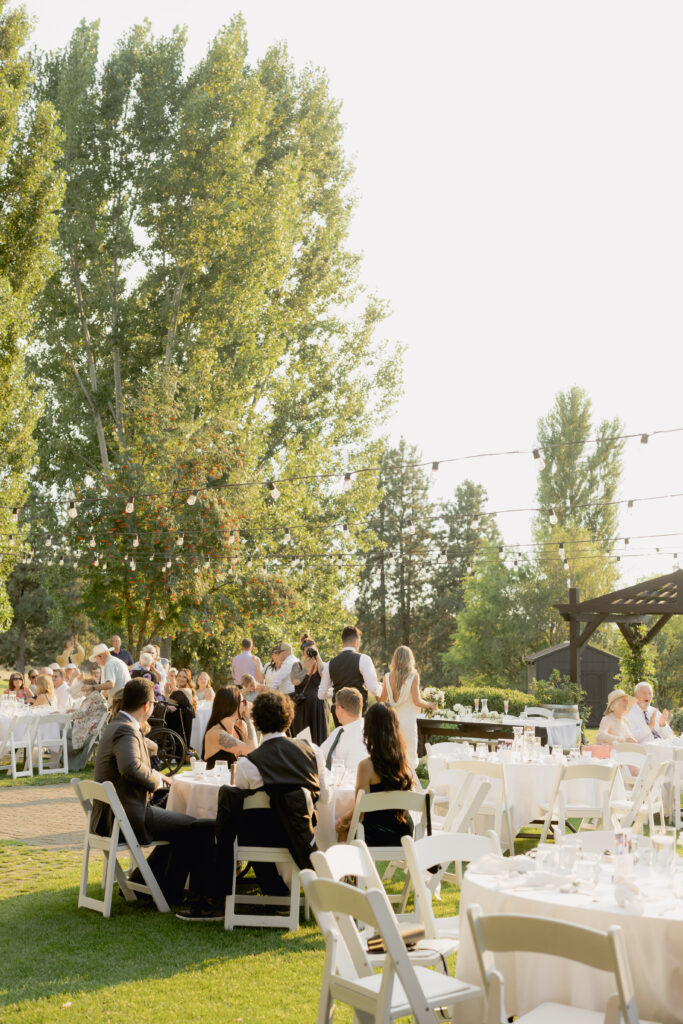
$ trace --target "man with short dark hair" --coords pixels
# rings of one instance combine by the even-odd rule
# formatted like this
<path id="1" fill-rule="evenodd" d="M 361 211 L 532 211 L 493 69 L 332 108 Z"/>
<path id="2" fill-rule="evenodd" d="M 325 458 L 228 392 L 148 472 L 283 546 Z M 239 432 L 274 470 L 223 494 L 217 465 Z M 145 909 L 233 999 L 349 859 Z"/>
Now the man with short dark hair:
<path id="1" fill-rule="evenodd" d="M 52 677 L 54 689 L 54 693 L 59 711 L 63 711 L 70 707 L 71 701 L 71 696 L 69 688 L 64 677 L 64 674 L 61 668 L 55 668 Z"/>
<path id="2" fill-rule="evenodd" d="M 331 686 L 335 698 L 340 689 L 347 687 L 354 688 L 360 692 L 363 704 L 363 715 L 367 709 L 367 692 L 380 695 L 381 689 L 373 662 L 369 656 L 359 653 L 361 637 L 361 630 L 354 626 L 346 626 L 342 632 L 342 650 L 324 667 L 318 691 L 318 698 L 325 699 Z M 333 719 L 337 727 L 340 723 L 333 706 Z"/>
<path id="3" fill-rule="evenodd" d="M 170 842 L 170 856 L 168 847 L 156 847 L 149 858 L 149 863 L 169 903 L 180 903 L 183 898 L 186 879 L 190 873 L 190 892 L 207 907 L 209 896 L 214 892 L 214 823 L 212 819 L 197 819 L 150 804 L 150 797 L 156 790 L 169 785 L 170 780 L 151 768 L 149 754 L 142 731 L 153 708 L 153 687 L 151 681 L 136 677 L 123 686 L 121 710 L 105 729 L 100 740 L 94 768 L 95 782 L 112 782 L 138 841 L 143 845 L 155 840 L 164 840 Z M 110 835 L 114 817 L 108 806 L 95 800 L 91 822 L 91 830 L 101 835 Z M 204 910 L 202 919 L 215 919 L 223 914 L 221 907 L 212 906 Z"/>
<path id="4" fill-rule="evenodd" d="M 263 666 L 260 660 L 255 654 L 253 650 L 253 644 L 251 639 L 245 638 L 241 644 L 241 653 L 235 656 L 232 660 L 232 674 L 235 684 L 239 686 L 241 682 L 242 676 L 246 674 L 253 675 L 257 682 L 263 683 Z"/>

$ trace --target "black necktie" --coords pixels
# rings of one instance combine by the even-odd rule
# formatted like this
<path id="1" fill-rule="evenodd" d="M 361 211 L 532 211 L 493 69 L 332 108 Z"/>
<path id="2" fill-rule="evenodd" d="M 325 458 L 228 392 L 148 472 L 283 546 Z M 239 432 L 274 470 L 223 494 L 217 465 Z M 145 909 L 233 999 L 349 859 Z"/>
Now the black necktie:
<path id="1" fill-rule="evenodd" d="M 343 727 L 340 727 L 338 732 L 333 741 L 328 752 L 326 760 L 326 768 L 331 771 L 332 761 L 332 757 L 338 743 L 344 730 Z"/>

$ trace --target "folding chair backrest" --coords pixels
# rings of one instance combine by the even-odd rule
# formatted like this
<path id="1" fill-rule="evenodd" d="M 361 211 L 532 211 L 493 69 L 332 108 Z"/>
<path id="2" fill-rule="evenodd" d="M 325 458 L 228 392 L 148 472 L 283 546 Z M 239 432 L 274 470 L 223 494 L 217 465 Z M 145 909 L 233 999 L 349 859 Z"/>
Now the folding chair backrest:
<path id="1" fill-rule="evenodd" d="M 471 905 L 467 911 L 481 972 L 487 988 L 494 967 L 489 953 L 523 952 L 550 955 L 580 963 L 613 974 L 615 978 L 624 1024 L 638 1024 L 638 1016 L 632 982 L 621 929 L 614 925 L 605 933 L 594 929 L 546 918 L 526 915 L 483 915 L 478 905 Z"/>
<path id="2" fill-rule="evenodd" d="M 115 819 L 114 829 L 118 828 L 129 847 L 137 848 L 139 844 L 135 836 L 131 825 L 112 782 L 99 783 L 89 780 L 72 779 L 72 784 L 86 814 L 90 814 L 92 810 L 92 802 L 96 800 L 110 807 Z"/>
<path id="3" fill-rule="evenodd" d="M 431 757 L 444 758 L 450 755 L 458 757 L 461 753 L 462 749 L 462 742 L 447 742 L 432 744 L 426 743 L 425 748 L 428 760 Z"/>
<path id="4" fill-rule="evenodd" d="M 640 770 L 645 762 L 648 755 L 646 751 L 642 750 L 614 751 L 611 759 L 620 765 L 625 765 L 631 767 L 636 767 Z"/>
<path id="5" fill-rule="evenodd" d="M 598 761 L 588 761 L 568 764 L 563 767 L 561 783 L 579 780 L 592 780 L 605 783 L 611 788 L 613 784 L 617 771 L 617 766 L 613 764 L 602 764 Z"/>
<path id="6" fill-rule="evenodd" d="M 492 787 L 492 783 L 488 780 L 473 774 L 447 768 L 442 779 L 448 790 L 449 798 L 449 808 L 443 823 L 443 830 L 460 833 L 467 832 L 474 827 L 474 819 L 485 801 Z"/>
<path id="7" fill-rule="evenodd" d="M 642 746 L 636 742 L 626 741 L 617 741 L 614 745 L 614 750 L 617 752 L 627 752 L 632 751 L 642 753 Z"/>
<path id="8" fill-rule="evenodd" d="M 401 810 L 416 812 L 422 815 L 421 827 L 424 827 L 424 822 L 426 815 L 426 803 L 429 795 L 424 791 L 419 792 L 411 791 L 383 791 L 375 793 L 367 793 L 361 788 L 358 792 L 348 834 L 348 841 L 355 839 L 362 814 L 381 810 Z"/>
<path id="9" fill-rule="evenodd" d="M 585 830 L 577 832 L 573 838 L 577 841 L 584 853 L 602 854 L 607 853 L 615 854 L 616 850 L 615 832 L 611 830 Z"/>
<path id="10" fill-rule="evenodd" d="M 637 778 L 630 797 L 632 807 L 620 821 L 620 828 L 631 827 L 641 814 L 641 810 L 646 801 L 656 798 L 660 795 L 660 787 L 670 770 L 671 762 L 653 762 L 649 757 Z"/>

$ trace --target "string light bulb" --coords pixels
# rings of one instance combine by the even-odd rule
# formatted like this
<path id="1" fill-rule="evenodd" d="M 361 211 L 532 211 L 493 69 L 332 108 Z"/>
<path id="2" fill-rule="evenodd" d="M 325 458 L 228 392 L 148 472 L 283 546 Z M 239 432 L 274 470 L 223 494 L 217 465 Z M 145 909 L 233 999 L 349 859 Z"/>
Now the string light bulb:
<path id="1" fill-rule="evenodd" d="M 210 560 L 208 556 L 206 556 L 206 557 L 203 564 L 204 569 L 209 569 L 210 567 Z"/>
<path id="2" fill-rule="evenodd" d="M 448 561 L 448 553 L 446 548 L 442 548 L 439 556 L 438 563 L 441 565 L 446 565 Z"/>
<path id="3" fill-rule="evenodd" d="M 280 496 L 280 492 L 276 485 L 273 481 L 268 481 L 268 489 L 271 497 L 273 501 L 277 501 Z"/>
<path id="4" fill-rule="evenodd" d="M 466 571 L 468 575 L 472 573 L 472 566 L 471 562 L 468 562 L 466 566 Z"/>
<path id="5" fill-rule="evenodd" d="M 350 539 L 350 533 L 349 528 L 347 523 L 344 523 L 342 528 L 342 532 L 345 539 L 348 540 Z"/>
<path id="6" fill-rule="evenodd" d="M 471 525 L 473 529 L 478 529 L 480 526 L 481 519 L 479 514 L 474 514 Z"/>
<path id="7" fill-rule="evenodd" d="M 559 554 L 560 558 L 564 559 L 565 555 L 565 547 L 564 542 L 560 542 L 558 548 L 559 546 Z"/>
<path id="8" fill-rule="evenodd" d="M 345 472 L 343 479 L 343 490 L 347 492 L 350 488 L 352 483 L 352 474 L 349 472 Z"/>
<path id="9" fill-rule="evenodd" d="M 627 510 L 632 510 L 634 507 L 634 503 L 635 503 L 633 499 L 629 499 L 627 503 Z"/>
<path id="10" fill-rule="evenodd" d="M 139 546 L 139 538 L 137 533 L 135 533 L 133 538 L 132 543 L 133 548 L 138 548 Z"/>
<path id="11" fill-rule="evenodd" d="M 502 561 L 505 557 L 505 551 L 504 546 L 499 546 L 498 549 L 499 556 Z"/>
<path id="12" fill-rule="evenodd" d="M 135 571 L 136 569 L 136 561 L 134 557 L 133 556 L 130 560 L 130 567 L 131 571 Z"/>
<path id="13" fill-rule="evenodd" d="M 134 500 L 132 496 L 128 500 L 125 507 L 125 514 L 132 514 L 134 511 Z"/>
<path id="14" fill-rule="evenodd" d="M 198 566 L 196 564 L 193 570 L 194 574 L 198 574 L 199 572 L 200 571 Z"/>
<path id="15" fill-rule="evenodd" d="M 433 478 L 437 477 L 439 469 L 439 465 L 440 465 L 438 461 L 434 461 L 431 466 L 431 470 Z"/>
<path id="16" fill-rule="evenodd" d="M 564 561 L 564 567 L 567 572 L 569 572 L 570 566 L 569 567 L 569 562 L 567 558 L 565 558 Z"/>
<path id="17" fill-rule="evenodd" d="M 18 524 L 18 507 L 13 507 L 11 515 L 11 519 L 14 524 Z"/>
<path id="18" fill-rule="evenodd" d="M 538 469 L 543 470 L 545 467 L 545 463 L 540 449 L 537 448 L 533 450 L 533 456 L 534 460 L 538 462 Z"/>
<path id="19" fill-rule="evenodd" d="M 169 569 L 172 567 L 172 561 L 169 557 L 166 562 L 166 568 Z"/>
<path id="20" fill-rule="evenodd" d="M 10 533 L 9 538 L 9 547 L 12 548 L 14 547 L 14 535 Z"/>
<path id="21" fill-rule="evenodd" d="M 643 433 L 640 438 L 640 442 L 643 446 L 644 445 L 648 444 L 649 440 L 649 436 L 647 433 Z"/>
<path id="22" fill-rule="evenodd" d="M 556 513 L 554 507 L 551 507 L 549 511 L 549 521 L 552 526 L 557 525 L 558 521 L 558 518 Z"/>
<path id="23" fill-rule="evenodd" d="M 235 540 L 235 533 L 234 529 L 231 529 L 229 533 L 228 542 L 230 544 L 234 544 Z"/>
<path id="24" fill-rule="evenodd" d="M 291 543 L 292 538 L 291 537 L 291 532 L 289 527 L 286 527 L 284 533 L 284 543 L 287 544 Z"/>
<path id="25" fill-rule="evenodd" d="M 69 505 L 67 513 L 68 517 L 72 519 L 76 518 L 77 514 L 77 508 L 75 500 L 70 500 Z"/>
<path id="26" fill-rule="evenodd" d="M 624 547 L 629 546 L 630 542 L 630 538 L 629 537 L 625 537 L 624 540 Z"/>
<path id="27" fill-rule="evenodd" d="M 184 533 L 180 532 L 177 537 L 176 542 L 177 546 L 179 547 L 183 547 L 184 543 Z"/>
<path id="28" fill-rule="evenodd" d="M 194 489 L 189 495 L 187 499 L 187 505 L 192 506 L 197 502 L 198 493 L 197 489 Z"/>
<path id="29" fill-rule="evenodd" d="M 96 545 L 96 542 L 93 534 L 91 534 L 90 537 L 88 544 L 91 549 L 94 549 Z"/>
<path id="30" fill-rule="evenodd" d="M 100 563 L 99 558 L 97 555 L 93 563 L 95 567 L 99 567 Z"/>
<path id="31" fill-rule="evenodd" d="M 51 535 L 48 535 L 45 542 L 46 547 L 50 548 L 52 545 L 52 539 Z"/>
<path id="32" fill-rule="evenodd" d="M 414 522 L 411 518 L 408 522 L 407 527 L 407 532 L 411 535 L 415 535 L 416 529 Z"/>

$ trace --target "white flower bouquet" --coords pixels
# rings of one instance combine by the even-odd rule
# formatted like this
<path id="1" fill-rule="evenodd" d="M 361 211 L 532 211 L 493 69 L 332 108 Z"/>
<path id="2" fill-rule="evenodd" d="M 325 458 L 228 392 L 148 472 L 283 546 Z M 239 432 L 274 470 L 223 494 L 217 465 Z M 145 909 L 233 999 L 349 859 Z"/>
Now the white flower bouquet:
<path id="1" fill-rule="evenodd" d="M 436 687 L 426 687 L 422 692 L 422 699 L 436 705 L 436 710 L 425 709 L 428 717 L 431 717 L 436 714 L 440 717 L 444 717 L 444 713 L 440 710 L 443 706 L 445 702 L 445 695 L 443 691 Z"/>

